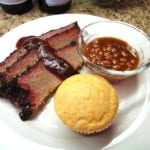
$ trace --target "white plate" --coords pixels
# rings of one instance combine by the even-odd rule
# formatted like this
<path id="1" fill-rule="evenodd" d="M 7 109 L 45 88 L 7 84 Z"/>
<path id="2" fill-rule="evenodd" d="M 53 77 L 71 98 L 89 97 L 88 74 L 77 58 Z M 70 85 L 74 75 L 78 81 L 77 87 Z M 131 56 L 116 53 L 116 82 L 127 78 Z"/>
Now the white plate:
<path id="1" fill-rule="evenodd" d="M 86 136 L 80 135 L 74 132 L 68 128 L 60 121 L 55 112 L 53 105 L 53 98 L 50 99 L 48 103 L 38 117 L 31 121 L 24 122 L 20 120 L 17 110 L 7 101 L 3 99 L 0 99 L 0 139 L 4 138 L 0 142 L 0 149 L 27 149 L 32 148 L 45 150 L 48 149 L 80 150 L 86 150 L 105 149 L 109 148 L 112 149 L 123 148 L 129 148 L 129 145 L 125 144 L 128 142 L 131 144 L 137 144 L 136 141 L 130 141 L 131 133 L 135 138 L 137 134 L 132 134 L 135 130 L 138 134 L 138 128 L 143 122 L 148 114 L 148 110 L 150 103 L 148 99 L 150 87 L 150 81 L 148 77 L 148 71 L 134 77 L 126 80 L 114 86 L 118 92 L 120 101 L 120 105 L 118 115 L 113 125 L 107 130 L 101 133 L 90 136 Z M 66 25 L 75 21 L 78 21 L 78 23 L 81 28 L 87 24 L 104 19 L 99 17 L 87 15 L 75 14 L 65 14 L 63 15 L 55 15 L 37 19 L 19 26 L 4 35 L 0 40 L 0 47 L 1 51 L 0 60 L 1 61 L 12 51 L 15 49 L 15 44 L 18 39 L 23 36 L 34 35 L 39 35 L 49 30 L 58 28 Z M 140 131 L 146 134 L 141 136 L 144 138 L 150 134 L 144 130 Z M 126 142 L 121 145 L 119 147 L 119 143 L 124 140 Z M 148 122 L 150 126 L 150 116 Z M 145 146 L 150 146 L 147 142 Z"/>

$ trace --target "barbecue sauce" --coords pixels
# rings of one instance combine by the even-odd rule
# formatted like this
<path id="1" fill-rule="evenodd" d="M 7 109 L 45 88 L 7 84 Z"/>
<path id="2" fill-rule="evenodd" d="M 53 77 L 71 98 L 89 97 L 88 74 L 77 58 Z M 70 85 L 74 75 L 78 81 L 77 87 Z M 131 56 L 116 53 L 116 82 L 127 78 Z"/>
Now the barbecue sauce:
<path id="1" fill-rule="evenodd" d="M 17 43 L 17 48 L 23 47 L 30 51 L 30 50 L 34 49 L 38 49 L 38 51 L 39 57 L 43 59 L 44 64 L 49 71 L 53 73 L 61 79 L 63 80 L 68 77 L 72 75 L 77 73 L 77 72 L 68 62 L 63 59 L 59 57 L 55 54 L 55 50 L 51 47 L 44 41 L 38 38 L 33 36 L 28 36 L 30 37 L 25 37 L 20 39 Z"/>
<path id="2" fill-rule="evenodd" d="M 32 0 L 0 0 L 0 4 L 4 11 L 10 14 L 18 14 L 20 15 L 27 12 L 32 9 L 33 5 L 33 4 Z"/>
<path id="3" fill-rule="evenodd" d="M 30 46 L 26 46 L 29 45 L 29 41 L 28 43 L 29 39 L 35 38 L 34 37 L 36 36 L 25 36 L 27 37 L 23 37 L 18 40 L 16 44 L 16 48 L 18 49 L 22 47 L 32 47 Z M 27 45 L 26 43 L 27 40 Z M 33 42 L 32 41 L 32 43 L 33 43 Z"/>

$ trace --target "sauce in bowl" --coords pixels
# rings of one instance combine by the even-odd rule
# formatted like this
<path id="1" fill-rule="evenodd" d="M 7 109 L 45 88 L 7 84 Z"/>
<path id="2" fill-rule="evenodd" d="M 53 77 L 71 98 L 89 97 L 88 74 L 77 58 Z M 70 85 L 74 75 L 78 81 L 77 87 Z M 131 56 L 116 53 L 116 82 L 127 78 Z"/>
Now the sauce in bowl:
<path id="1" fill-rule="evenodd" d="M 97 38 L 88 43 L 84 48 L 84 54 L 91 62 L 106 68 L 109 69 L 115 70 L 122 71 L 134 70 L 138 66 L 139 62 L 139 56 L 136 50 L 126 42 L 122 40 L 116 38 L 110 37 L 102 37 L 98 38 Z"/>

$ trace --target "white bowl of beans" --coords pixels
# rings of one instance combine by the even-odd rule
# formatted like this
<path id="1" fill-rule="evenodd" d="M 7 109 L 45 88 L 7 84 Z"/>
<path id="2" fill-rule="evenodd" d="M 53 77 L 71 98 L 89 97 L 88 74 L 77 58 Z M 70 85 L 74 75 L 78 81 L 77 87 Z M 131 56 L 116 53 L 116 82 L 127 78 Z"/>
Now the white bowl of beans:
<path id="1" fill-rule="evenodd" d="M 123 22 L 117 21 L 100 21 L 88 25 L 86 26 L 82 29 L 78 39 L 77 45 L 77 49 L 79 54 L 83 60 L 87 67 L 88 66 L 94 72 L 103 76 L 109 80 L 114 82 L 115 81 L 121 80 L 126 78 L 140 73 L 146 69 L 150 66 L 150 39 L 146 33 L 145 33 L 139 29 L 129 24 Z"/>

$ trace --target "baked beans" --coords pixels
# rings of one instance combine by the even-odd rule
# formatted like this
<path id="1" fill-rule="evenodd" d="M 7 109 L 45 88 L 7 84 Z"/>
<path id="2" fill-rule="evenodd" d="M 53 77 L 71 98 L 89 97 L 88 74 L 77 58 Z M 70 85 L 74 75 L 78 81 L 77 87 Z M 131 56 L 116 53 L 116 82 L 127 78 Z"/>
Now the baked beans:
<path id="1" fill-rule="evenodd" d="M 122 40 L 110 37 L 105 37 L 101 38 L 97 38 L 88 43 L 85 47 L 84 52 L 85 56 L 91 61 L 96 64 L 104 67 L 110 69 L 122 71 L 135 69 L 138 65 L 139 61 L 139 57 L 135 49 L 130 46 L 129 44 Z"/>

